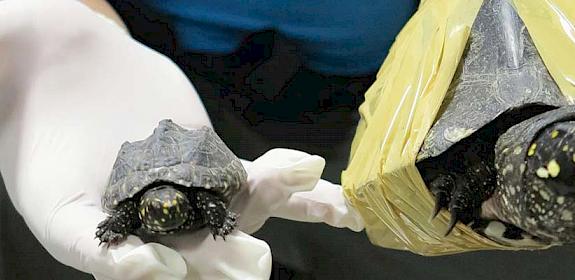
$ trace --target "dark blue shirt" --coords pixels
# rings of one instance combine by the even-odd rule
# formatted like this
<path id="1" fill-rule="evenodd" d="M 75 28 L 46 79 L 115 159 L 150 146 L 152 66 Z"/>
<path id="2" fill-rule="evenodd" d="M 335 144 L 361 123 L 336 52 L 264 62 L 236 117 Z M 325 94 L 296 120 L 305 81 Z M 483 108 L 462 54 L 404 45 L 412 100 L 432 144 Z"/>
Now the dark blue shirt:
<path id="1" fill-rule="evenodd" d="M 245 36 L 251 33 L 267 29 L 275 29 L 284 36 L 296 42 L 304 55 L 305 62 L 311 69 L 327 74 L 350 75 L 361 75 L 376 71 L 380 66 L 395 37 L 417 7 L 418 0 L 250 0 L 143 0 L 156 11 L 167 14 L 173 21 L 176 35 L 186 49 L 198 52 L 224 53 L 233 51 Z"/>

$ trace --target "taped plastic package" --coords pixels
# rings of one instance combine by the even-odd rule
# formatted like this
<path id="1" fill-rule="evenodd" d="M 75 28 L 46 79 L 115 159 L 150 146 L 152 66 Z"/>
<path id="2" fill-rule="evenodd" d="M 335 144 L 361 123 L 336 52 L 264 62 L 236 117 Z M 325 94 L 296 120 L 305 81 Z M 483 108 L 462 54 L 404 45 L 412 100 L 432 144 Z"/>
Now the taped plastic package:
<path id="1" fill-rule="evenodd" d="M 426 0 L 421 3 L 418 10 L 399 34 L 378 74 L 377 79 L 366 94 L 366 100 L 360 108 L 361 119 L 353 142 L 349 165 L 342 175 L 342 182 L 348 202 L 359 211 L 365 222 L 367 235 L 372 243 L 378 246 L 409 251 L 428 256 L 451 254 L 471 251 L 496 249 L 505 250 L 538 249 L 548 248 L 544 243 L 518 246 L 494 242 L 459 223 L 450 235 L 443 237 L 449 221 L 449 214 L 444 210 L 434 219 L 430 219 L 434 206 L 434 200 L 415 165 L 420 149 L 434 122 L 441 113 L 441 106 L 457 74 L 457 69 L 465 57 L 465 51 L 476 20 L 481 13 L 498 12 L 491 9 L 481 9 L 492 1 L 507 5 L 514 15 L 518 15 L 527 30 L 536 49 L 549 73 L 563 95 L 572 102 L 575 95 L 575 67 L 573 54 L 575 54 L 575 2 L 568 0 Z"/>

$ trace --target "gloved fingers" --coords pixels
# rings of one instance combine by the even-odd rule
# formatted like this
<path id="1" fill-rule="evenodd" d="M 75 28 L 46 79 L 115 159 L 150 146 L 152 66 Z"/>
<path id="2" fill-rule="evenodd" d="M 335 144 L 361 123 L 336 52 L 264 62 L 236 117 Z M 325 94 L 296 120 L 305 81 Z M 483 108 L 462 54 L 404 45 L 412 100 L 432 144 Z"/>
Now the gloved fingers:
<path id="1" fill-rule="evenodd" d="M 272 216 L 286 219 L 305 222 L 322 222 L 335 227 L 342 228 L 348 228 L 354 231 L 361 231 L 364 227 L 364 223 L 360 215 L 347 203 L 343 193 L 342 187 L 321 179 L 312 191 L 294 193 L 285 204 L 283 204 L 273 212 Z"/>
<path id="2" fill-rule="evenodd" d="M 325 163 L 324 159 L 318 156 L 314 156 L 300 151 L 285 149 L 273 149 L 252 162 L 244 162 L 248 174 L 249 184 L 248 191 L 244 192 L 234 201 L 232 209 L 240 212 L 239 226 L 244 232 L 252 233 L 261 228 L 267 219 L 272 216 L 291 220 L 307 222 L 323 222 L 335 227 L 345 227 L 355 231 L 361 231 L 364 227 L 363 221 L 357 212 L 346 202 L 341 186 L 320 179 Z"/>
<path id="3" fill-rule="evenodd" d="M 108 272 L 102 273 L 94 271 L 93 276 L 98 280 L 119 280 L 123 279 L 176 280 L 186 279 L 186 264 L 180 255 L 175 254 L 174 250 L 163 245 L 155 243 L 148 243 L 133 249 L 128 249 L 126 253 L 120 249 L 111 253 L 112 257 L 120 266 L 114 269 L 119 271 L 116 273 L 119 277 L 110 276 Z M 159 264 L 157 260 L 163 261 Z M 137 237 L 129 237 L 132 239 Z"/>
<path id="4" fill-rule="evenodd" d="M 177 250 L 185 258 L 188 269 L 188 274 L 186 279 L 241 279 L 266 280 L 270 278 L 272 257 L 270 247 L 263 241 L 237 230 L 226 236 L 224 241 L 220 236 L 215 240 L 207 229 L 192 234 L 188 234 L 181 236 L 166 236 L 161 238 L 161 242 Z"/>
<path id="5" fill-rule="evenodd" d="M 325 161 L 322 157 L 308 154 L 304 152 L 290 149 L 276 148 L 269 151 L 255 160 L 246 168 L 248 175 L 249 185 L 257 185 L 261 187 L 267 186 L 266 192 L 272 191 L 272 189 L 279 190 L 284 194 L 289 196 L 292 193 L 311 190 L 320 178 L 325 165 Z"/>
<path id="6" fill-rule="evenodd" d="M 99 246 L 99 240 L 95 238 L 96 226 L 107 216 L 97 207 L 80 199 L 63 205 L 50 214 L 49 222 L 45 229 L 45 238 L 39 238 L 46 249 L 58 260 L 75 268 L 92 274 L 98 279 L 182 279 L 186 276 L 186 265 L 180 254 L 172 249 L 158 244 L 143 244 L 139 237 L 129 236 L 128 239 L 116 246 L 107 247 L 103 245 Z"/>
<path id="7" fill-rule="evenodd" d="M 237 196 L 232 203 L 231 209 L 236 212 L 241 214 L 239 220 L 239 228 L 246 233 L 252 233 L 258 230 L 272 214 L 277 208 L 286 203 L 292 194 L 299 192 L 311 190 L 320 178 L 325 162 L 323 158 L 295 150 L 283 149 L 274 149 L 269 151 L 249 164 L 245 165 L 248 176 L 248 187 Z"/>

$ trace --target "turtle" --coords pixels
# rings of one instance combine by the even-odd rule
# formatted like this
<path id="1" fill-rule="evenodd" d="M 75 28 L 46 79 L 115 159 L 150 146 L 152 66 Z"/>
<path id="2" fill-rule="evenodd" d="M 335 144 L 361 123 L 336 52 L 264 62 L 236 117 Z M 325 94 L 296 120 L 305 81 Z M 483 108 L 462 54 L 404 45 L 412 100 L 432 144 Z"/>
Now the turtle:
<path id="1" fill-rule="evenodd" d="M 228 209 L 231 201 L 247 184 L 247 174 L 241 162 L 211 128 L 204 126 L 198 129 L 188 130 L 178 125 L 168 118 L 161 121 L 148 138 L 140 141 L 126 142 L 121 145 L 108 182 L 102 197 L 102 208 L 109 215 L 97 225 L 96 238 L 109 246 L 118 244 L 131 234 L 142 236 L 156 236 L 186 231 L 191 232 L 208 227 L 215 240 L 217 236 L 224 238 L 235 229 L 239 215 Z"/>
<path id="2" fill-rule="evenodd" d="M 504 227 L 499 236 L 488 236 L 499 241 L 519 240 L 529 238 L 538 242 L 553 243 L 569 243 L 575 241 L 575 224 L 572 219 L 575 212 L 575 181 L 573 177 L 575 169 L 573 150 L 575 146 L 575 108 L 571 100 L 563 95 L 548 71 L 533 42 L 525 25 L 513 7 L 505 0 L 485 0 L 479 10 L 471 30 L 467 46 L 440 109 L 417 154 L 416 166 L 435 201 L 432 219 L 443 209 L 450 211 L 450 220 L 445 235 L 449 235 L 458 221 L 485 235 L 486 228 L 493 222 L 502 223 Z"/>

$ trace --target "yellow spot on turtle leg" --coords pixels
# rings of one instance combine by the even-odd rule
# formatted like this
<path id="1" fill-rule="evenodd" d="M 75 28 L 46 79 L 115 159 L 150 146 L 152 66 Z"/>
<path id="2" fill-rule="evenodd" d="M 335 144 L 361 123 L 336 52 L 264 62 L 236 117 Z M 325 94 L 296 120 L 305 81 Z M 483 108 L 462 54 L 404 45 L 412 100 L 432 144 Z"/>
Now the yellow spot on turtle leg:
<path id="1" fill-rule="evenodd" d="M 173 205 L 177 205 L 177 200 L 175 199 L 171 201 L 173 202 L 172 203 Z"/>
<path id="2" fill-rule="evenodd" d="M 164 214 L 166 215 L 170 214 L 169 213 L 168 209 L 164 208 L 163 211 Z"/>
<path id="3" fill-rule="evenodd" d="M 562 148 L 562 151 L 567 152 L 569 148 L 569 146 L 568 145 L 564 145 Z"/>
<path id="4" fill-rule="evenodd" d="M 554 139 L 559 135 L 559 131 L 555 130 L 554 129 L 551 133 L 551 138 Z"/>
<path id="5" fill-rule="evenodd" d="M 534 143 L 529 147 L 528 154 L 526 155 L 530 156 L 534 155 L 537 145 L 538 144 Z"/>
<path id="6" fill-rule="evenodd" d="M 539 191 L 539 192 L 542 198 L 548 201 L 550 200 L 550 196 L 546 191 L 542 190 Z"/>
<path id="7" fill-rule="evenodd" d="M 547 178 L 549 177 L 549 173 L 548 170 L 542 167 L 541 167 L 536 170 L 536 175 L 541 178 Z"/>
<path id="8" fill-rule="evenodd" d="M 547 169 L 550 176 L 554 178 L 555 177 L 557 177 L 560 171 L 560 166 L 557 162 L 557 161 L 553 159 L 548 164 Z"/>
<path id="9" fill-rule="evenodd" d="M 557 197 L 557 200 L 556 200 L 558 204 L 562 204 L 564 203 L 564 199 L 566 199 L 562 196 Z"/>
<path id="10" fill-rule="evenodd" d="M 563 220 L 567 220 L 569 221 L 573 220 L 573 213 L 571 211 L 567 210 L 563 210 L 561 214 L 561 219 Z"/>

